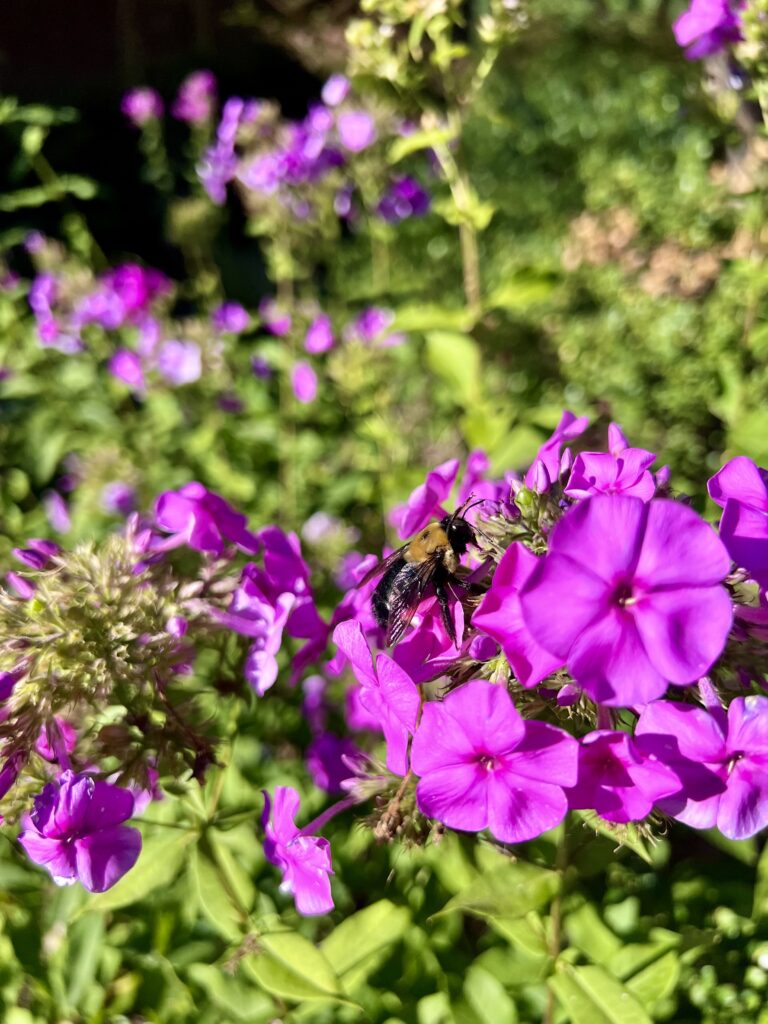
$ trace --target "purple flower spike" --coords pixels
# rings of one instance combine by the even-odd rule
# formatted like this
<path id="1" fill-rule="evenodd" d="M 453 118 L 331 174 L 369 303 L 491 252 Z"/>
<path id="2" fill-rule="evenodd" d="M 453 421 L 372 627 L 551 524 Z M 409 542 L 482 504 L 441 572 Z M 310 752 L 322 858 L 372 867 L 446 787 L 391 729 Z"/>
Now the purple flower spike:
<path id="1" fill-rule="evenodd" d="M 90 892 L 102 892 L 110 888 L 136 863 L 141 847 L 141 835 L 138 830 L 121 824 L 134 814 L 134 797 L 128 790 L 66 770 L 57 783 L 49 783 L 35 799 L 32 812 L 23 819 L 24 830 L 18 838 L 31 860 L 47 869 L 57 885 L 68 885 L 78 881 Z"/>
<path id="2" fill-rule="evenodd" d="M 720 525 L 720 537 L 737 565 L 746 569 L 763 588 L 768 587 L 768 471 L 760 468 L 748 458 L 740 455 L 727 463 L 708 483 L 709 497 L 724 510 Z"/>
<path id="3" fill-rule="evenodd" d="M 140 128 L 152 121 L 162 117 L 164 109 L 162 99 L 157 91 L 149 87 L 137 87 L 125 93 L 121 102 L 121 111 L 135 127 Z"/>
<path id="4" fill-rule="evenodd" d="M 661 696 L 669 684 L 688 685 L 704 675 L 722 651 L 731 626 L 733 606 L 721 582 L 731 568 L 727 552 L 713 530 L 693 510 L 667 499 L 646 503 L 632 496 L 603 495 L 588 499 L 571 509 L 552 532 L 549 554 L 538 564 L 519 594 L 524 622 L 542 648 L 565 662 L 576 681 L 594 701 L 611 706 L 642 704 Z"/>
<path id="5" fill-rule="evenodd" d="M 690 60 L 699 59 L 720 51 L 730 44 L 742 39 L 739 14 L 746 4 L 733 0 L 692 0 L 690 6 L 674 23 L 673 30 L 678 46 L 687 47 L 685 57 Z"/>
<path id="6" fill-rule="evenodd" d="M 299 808 L 300 796 L 294 788 L 277 786 L 274 795 L 274 808 L 268 793 L 264 791 L 265 806 L 261 821 L 265 831 L 264 853 L 268 861 L 278 867 L 284 873 L 280 890 L 293 895 L 298 912 L 306 917 L 329 913 L 334 907 L 331 895 L 329 874 L 333 874 L 329 843 L 325 838 L 302 835 L 294 820 Z"/>
<path id="7" fill-rule="evenodd" d="M 578 743 L 555 726 L 524 720 L 514 706 L 506 688 L 475 679 L 449 694 L 444 701 L 426 703 L 412 746 L 412 768 L 421 777 L 416 789 L 419 810 L 452 828 L 474 832 L 488 828 L 498 841 L 514 843 L 532 839 L 561 822 L 569 806 L 563 787 L 572 787 L 577 779 Z"/>
<path id="8" fill-rule="evenodd" d="M 605 730 L 591 733 L 582 739 L 579 752 L 579 768 L 576 786 L 568 790 L 569 806 L 574 809 L 594 809 L 604 820 L 620 823 L 644 819 L 649 813 L 658 799 L 680 790 L 681 780 L 672 769 L 655 757 L 642 758 L 628 735 L 622 732 Z"/>
<path id="9" fill-rule="evenodd" d="M 525 687 L 532 687 L 562 666 L 562 660 L 541 647 L 534 635 L 525 624 L 520 603 L 520 591 L 539 563 L 539 559 L 519 543 L 513 543 L 507 550 L 497 568 L 491 587 L 473 616 L 472 623 L 478 629 L 498 641 L 518 681 Z"/>
<path id="10" fill-rule="evenodd" d="M 199 70 L 189 75 L 182 83 L 172 107 L 172 113 L 174 117 L 189 124 L 196 125 L 203 124 L 211 118 L 216 99 L 217 89 L 216 78 L 210 70 Z"/>
<path id="11" fill-rule="evenodd" d="M 155 515 L 158 525 L 172 535 L 162 546 L 168 548 L 185 544 L 195 550 L 213 553 L 219 557 L 224 553 L 227 542 L 234 544 L 248 553 L 256 554 L 260 549 L 260 543 L 257 537 L 246 528 L 247 518 L 237 512 L 220 496 L 208 490 L 198 482 L 192 481 L 176 491 L 166 491 L 158 497 L 155 507 Z"/>
<path id="12" fill-rule="evenodd" d="M 317 376 L 311 365 L 305 361 L 299 361 L 294 366 L 291 372 L 291 384 L 294 395 L 301 404 L 311 404 L 317 396 L 318 384 Z"/>
<path id="13" fill-rule="evenodd" d="M 310 324 L 305 335 L 304 348 L 309 354 L 321 354 L 330 350 L 334 344 L 333 330 L 330 317 L 325 314 L 319 314 Z"/>
<path id="14" fill-rule="evenodd" d="M 746 839 L 768 826 L 768 698 L 760 696 L 734 698 L 727 713 L 719 708 L 706 709 L 666 702 L 654 702 L 642 712 L 636 731 L 636 739 L 641 752 L 652 752 L 682 778 L 683 786 L 679 792 L 660 802 L 660 809 L 694 828 L 709 828 L 715 826 L 730 839 Z"/>

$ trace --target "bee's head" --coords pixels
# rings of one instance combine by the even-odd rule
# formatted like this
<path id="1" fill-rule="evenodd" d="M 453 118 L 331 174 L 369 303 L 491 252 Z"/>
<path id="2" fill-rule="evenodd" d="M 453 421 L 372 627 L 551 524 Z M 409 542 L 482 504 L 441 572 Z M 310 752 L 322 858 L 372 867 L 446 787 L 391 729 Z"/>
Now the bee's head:
<path id="1" fill-rule="evenodd" d="M 471 525 L 462 517 L 454 513 L 453 515 L 444 517 L 441 521 L 441 525 L 445 531 L 452 548 L 457 555 L 462 555 L 466 552 L 467 548 L 470 543 L 475 543 L 475 534 Z"/>

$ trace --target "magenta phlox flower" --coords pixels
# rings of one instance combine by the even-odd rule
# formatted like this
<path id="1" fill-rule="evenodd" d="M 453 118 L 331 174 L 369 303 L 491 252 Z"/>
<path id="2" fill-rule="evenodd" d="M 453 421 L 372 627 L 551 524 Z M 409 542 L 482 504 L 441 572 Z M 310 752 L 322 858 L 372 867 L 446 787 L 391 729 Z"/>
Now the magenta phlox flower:
<path id="1" fill-rule="evenodd" d="M 535 635 L 528 627 L 524 619 L 520 599 L 520 592 L 541 560 L 520 543 L 512 543 L 498 565 L 490 588 L 472 617 L 473 626 L 499 643 L 518 681 L 525 687 L 531 688 L 563 665 L 563 659 L 549 652 L 538 643 Z"/>
<path id="2" fill-rule="evenodd" d="M 571 809 L 593 809 L 605 820 L 618 823 L 640 820 L 648 815 L 659 798 L 678 792 L 682 784 L 680 777 L 670 767 L 653 755 L 644 757 L 627 734 L 619 731 L 599 730 L 584 736 L 580 743 L 577 785 L 566 791 Z"/>
<path id="3" fill-rule="evenodd" d="M 233 509 L 222 497 L 208 490 L 200 482 L 192 481 L 176 491 L 167 491 L 160 495 L 155 504 L 155 519 L 160 528 L 171 534 L 167 540 L 159 544 L 157 550 L 164 550 L 183 545 L 202 552 L 209 552 L 219 556 L 223 555 L 229 542 L 245 552 L 255 554 L 259 552 L 261 546 L 258 537 L 248 530 L 246 517 Z"/>
<path id="4" fill-rule="evenodd" d="M 730 0 L 691 0 L 690 7 L 674 21 L 673 30 L 678 46 L 686 47 L 685 56 L 690 60 L 703 58 L 719 51 L 742 38 L 739 13 L 746 4 Z"/>
<path id="5" fill-rule="evenodd" d="M 350 739 L 324 732 L 312 740 L 306 752 L 306 765 L 315 785 L 326 792 L 336 794 L 344 791 L 343 783 L 354 775 L 348 763 L 363 759 L 360 750 Z"/>
<path id="6" fill-rule="evenodd" d="M 343 147 L 349 151 L 355 153 L 361 152 L 371 146 L 377 138 L 376 126 L 373 117 L 364 110 L 346 110 L 337 116 L 337 129 L 340 141 Z"/>
<path id="7" fill-rule="evenodd" d="M 54 558 L 61 554 L 62 549 L 55 541 L 39 538 L 32 538 L 28 540 L 25 548 L 13 548 L 11 554 L 23 564 L 38 571 L 44 570 L 50 567 Z"/>
<path id="8" fill-rule="evenodd" d="M 402 333 L 389 331 L 395 319 L 394 313 L 390 310 L 379 307 L 367 307 L 344 330 L 344 336 L 345 340 L 376 348 L 387 348 L 396 347 L 404 343 L 406 339 Z"/>
<path id="9" fill-rule="evenodd" d="M 549 554 L 539 562 L 519 592 L 524 623 L 541 647 L 566 664 L 575 680 L 593 700 L 612 706 L 630 706 L 654 700 L 665 692 L 668 683 L 687 685 L 702 677 L 722 652 L 733 618 L 731 600 L 721 583 L 731 567 L 727 552 L 713 530 L 690 508 L 669 500 L 646 501 L 625 495 L 598 495 L 576 505 L 559 521 L 552 534 Z"/>
<path id="10" fill-rule="evenodd" d="M 42 757 L 51 762 L 56 762 L 64 767 L 69 765 L 69 756 L 74 751 L 78 737 L 77 731 L 71 723 L 59 716 L 55 716 L 46 725 L 42 726 L 35 745 L 35 749 Z"/>
<path id="11" fill-rule="evenodd" d="M 162 100 L 158 92 L 153 88 L 144 86 L 135 88 L 128 91 L 123 95 L 120 107 L 121 111 L 135 127 L 141 128 L 151 121 L 159 119 L 163 114 L 164 108 Z"/>
<path id="12" fill-rule="evenodd" d="M 708 481 L 708 491 L 713 501 L 724 509 L 720 524 L 720 537 L 737 565 L 747 570 L 762 587 L 768 587 L 768 470 L 762 469 L 745 456 L 737 456 L 721 468 L 717 474 Z"/>
<path id="13" fill-rule="evenodd" d="M 298 361 L 293 367 L 291 373 L 291 385 L 294 396 L 301 404 L 311 404 L 317 396 L 318 386 L 318 380 L 317 375 L 311 365 L 305 361 Z"/>
<path id="14" fill-rule="evenodd" d="M 19 840 L 31 860 L 47 869 L 57 885 L 68 885 L 78 881 L 90 892 L 102 892 L 110 888 L 136 863 L 141 847 L 140 831 L 122 824 L 134 814 L 134 798 L 129 790 L 66 770 L 57 783 L 49 783 L 35 799 L 31 813 L 25 816 Z"/>
<path id="15" fill-rule="evenodd" d="M 274 795 L 274 808 L 268 792 L 264 791 L 265 806 L 262 818 L 262 825 L 265 831 L 264 851 L 266 859 L 281 870 L 283 877 L 280 890 L 293 896 L 298 912 L 306 917 L 328 913 L 333 909 L 329 876 L 333 874 L 329 842 L 324 838 L 302 834 L 295 824 L 295 817 L 299 809 L 300 799 L 298 792 L 292 787 L 277 786 Z"/>
<path id="16" fill-rule="evenodd" d="M 350 91 L 350 83 L 348 78 L 341 74 L 335 74 L 330 76 L 323 86 L 321 93 L 321 97 L 326 106 L 333 107 L 337 106 L 346 99 Z"/>
<path id="17" fill-rule="evenodd" d="M 647 501 L 655 495 L 656 485 L 653 476 L 648 469 L 655 459 L 655 454 L 643 449 L 629 447 L 625 438 L 619 427 L 612 423 L 609 427 L 609 452 L 582 452 L 575 457 L 564 492 L 569 498 L 582 499 L 598 493 L 633 495 Z"/>
<path id="18" fill-rule="evenodd" d="M 680 775 L 684 783 L 680 792 L 659 803 L 660 809 L 694 828 L 716 827 L 728 838 L 740 840 L 750 837 L 768 825 L 768 696 L 735 697 L 726 712 L 720 707 L 701 708 L 667 702 L 655 702 L 643 710 L 636 728 L 636 738 L 641 751 L 652 751 Z"/>
<path id="19" fill-rule="evenodd" d="M 565 410 L 558 425 L 551 436 L 540 448 L 524 479 L 526 487 L 539 491 L 547 490 L 559 477 L 561 453 L 563 445 L 579 436 L 586 430 L 589 421 L 587 417 L 576 417 L 572 412 Z"/>
<path id="20" fill-rule="evenodd" d="M 446 630 L 439 605 L 435 597 L 428 597 L 420 606 L 414 618 L 413 627 L 406 638 L 397 645 L 392 656 L 396 663 L 401 666 L 417 684 L 434 679 L 444 674 L 462 653 L 462 649 L 468 646 L 469 640 L 458 646 L 454 645 Z M 451 613 L 457 638 L 463 637 L 465 625 L 463 608 L 460 601 L 454 601 L 451 607 Z"/>
<path id="21" fill-rule="evenodd" d="M 15 783 L 26 761 L 26 755 L 21 751 L 17 751 L 6 758 L 0 769 L 0 799 L 4 798 Z"/>
<path id="22" fill-rule="evenodd" d="M 217 93 L 217 87 L 216 78 L 210 70 L 198 70 L 186 77 L 182 83 L 172 106 L 172 113 L 175 118 L 192 125 L 200 125 L 209 120 L 212 116 Z"/>
<path id="23" fill-rule="evenodd" d="M 439 519 L 448 514 L 442 505 L 450 493 L 456 480 L 460 464 L 459 460 L 451 459 L 440 464 L 428 474 L 425 483 L 420 485 L 412 491 L 404 507 L 396 510 L 392 513 L 393 520 L 397 518 L 398 531 L 402 538 L 409 538 L 434 519 Z"/>
<path id="24" fill-rule="evenodd" d="M 382 733 L 382 724 L 380 718 L 364 705 L 361 698 L 365 688 L 357 682 L 346 689 L 345 698 L 345 720 L 349 729 L 355 731 L 367 731 L 377 733 Z"/>
<path id="25" fill-rule="evenodd" d="M 254 639 L 247 655 L 244 667 L 245 680 L 260 697 L 275 684 L 279 669 L 276 657 L 282 645 L 283 639 L 283 631 L 296 601 L 292 594 L 280 594 L 274 605 L 264 603 L 260 607 L 261 619 L 252 618 L 251 633 Z"/>
<path id="26" fill-rule="evenodd" d="M 282 337 L 290 332 L 292 325 L 292 318 L 289 312 L 281 308 L 275 299 L 267 297 L 260 302 L 259 313 L 264 326 L 273 336 Z"/>
<path id="27" fill-rule="evenodd" d="M 157 357 L 157 365 L 158 371 L 163 378 L 174 386 L 181 386 L 195 382 L 200 378 L 202 370 L 202 360 L 200 348 L 195 342 L 174 339 L 164 342 L 160 347 Z"/>
<path id="28" fill-rule="evenodd" d="M 107 369 L 112 376 L 126 384 L 133 391 L 141 394 L 145 389 L 144 371 L 141 358 L 137 352 L 124 348 L 118 348 L 108 362 Z"/>
<path id="29" fill-rule="evenodd" d="M 42 503 L 45 511 L 46 517 L 52 529 L 59 533 L 68 533 L 71 527 L 71 520 L 68 506 L 66 500 L 58 491 L 50 490 L 43 493 Z"/>
<path id="30" fill-rule="evenodd" d="M 569 806 L 563 787 L 572 787 L 577 779 L 578 742 L 556 727 L 522 718 L 504 687 L 476 679 L 451 692 L 442 702 L 427 702 L 412 743 L 412 770 L 420 777 L 417 787 L 417 801 L 420 811 L 454 829 L 474 832 L 488 828 L 497 840 L 514 843 L 532 839 L 561 822 Z"/>
<path id="31" fill-rule="evenodd" d="M 329 316 L 325 314 L 319 314 L 312 320 L 307 329 L 304 342 L 304 349 L 311 354 L 321 354 L 330 350 L 334 344 L 334 339 L 331 321 Z"/>
<path id="32" fill-rule="evenodd" d="M 419 705 L 419 696 L 417 688 L 410 676 L 386 654 L 379 654 L 374 667 L 373 659 L 360 624 L 353 620 L 336 626 L 333 635 L 334 641 L 345 653 L 351 664 L 353 672 L 361 686 L 360 701 L 371 714 L 378 717 L 387 743 L 386 767 L 395 774 L 404 775 L 408 769 L 407 749 L 409 737 L 415 728 Z"/>
<path id="33" fill-rule="evenodd" d="M 239 334 L 247 330 L 250 325 L 250 316 L 246 309 L 239 303 L 232 301 L 225 301 L 216 307 L 211 314 L 211 323 L 219 333 Z"/>
<path id="34" fill-rule="evenodd" d="M 395 223 L 413 217 L 423 216 L 429 211 L 430 203 L 430 195 L 417 180 L 410 176 L 397 176 L 388 186 L 377 206 L 377 212 L 382 219 L 390 223 Z"/>

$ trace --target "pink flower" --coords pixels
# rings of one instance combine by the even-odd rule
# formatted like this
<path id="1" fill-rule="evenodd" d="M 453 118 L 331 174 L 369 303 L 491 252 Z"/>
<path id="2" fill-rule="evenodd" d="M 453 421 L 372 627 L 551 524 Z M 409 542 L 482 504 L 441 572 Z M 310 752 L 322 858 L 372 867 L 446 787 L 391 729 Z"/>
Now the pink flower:
<path id="1" fill-rule="evenodd" d="M 569 806 L 563 787 L 574 786 L 577 776 L 578 743 L 571 736 L 548 724 L 523 720 L 504 687 L 476 679 L 451 692 L 442 702 L 427 702 L 413 740 L 411 756 L 413 770 L 420 778 L 417 787 L 417 803 L 422 813 L 458 830 L 477 832 L 487 827 L 498 841 L 514 843 L 532 839 L 561 822 Z"/>
<path id="2" fill-rule="evenodd" d="M 330 912 L 334 905 L 331 895 L 329 875 L 333 873 L 330 854 L 330 845 L 326 839 L 302 834 L 294 822 L 300 803 L 299 793 L 293 788 L 277 786 L 274 795 L 274 810 L 268 793 L 264 791 L 265 806 L 261 821 L 265 831 L 264 853 L 267 859 L 282 870 L 283 878 L 280 890 L 293 895 L 298 912 L 306 917 Z"/>
<path id="3" fill-rule="evenodd" d="M 195 125 L 203 124 L 212 117 L 214 104 L 216 100 L 217 89 L 216 78 L 210 70 L 199 70 L 192 73 L 184 79 L 172 107 L 173 116 L 179 120 Z"/>
<path id="4" fill-rule="evenodd" d="M 731 568 L 727 552 L 711 527 L 689 508 L 669 500 L 645 501 L 624 495 L 599 495 L 574 506 L 553 529 L 549 554 L 539 562 L 519 593 L 525 626 L 546 651 L 566 663 L 575 680 L 595 701 L 616 707 L 645 703 L 663 695 L 669 682 L 686 686 L 703 676 L 721 653 L 732 623 L 731 601 L 721 582 Z"/>
<path id="5" fill-rule="evenodd" d="M 167 491 L 159 496 L 155 505 L 155 515 L 158 525 L 173 535 L 163 544 L 165 548 L 175 547 L 185 544 L 195 550 L 210 552 L 220 557 L 224 552 L 228 541 L 249 553 L 257 553 L 260 549 L 259 539 L 247 529 L 245 516 L 235 511 L 222 497 L 208 490 L 200 483 L 194 481 L 185 485 L 177 491 Z"/>
<path id="6" fill-rule="evenodd" d="M 457 476 L 460 464 L 459 460 L 451 459 L 439 465 L 428 474 L 425 483 L 414 489 L 408 499 L 405 507 L 399 511 L 398 531 L 402 538 L 409 538 L 434 519 L 443 517 L 447 513 L 442 504 L 451 492 Z"/>
<path id="7" fill-rule="evenodd" d="M 720 536 L 729 553 L 737 565 L 746 569 L 762 587 L 768 587 L 768 471 L 760 468 L 748 458 L 741 455 L 728 462 L 708 483 L 709 496 L 724 510 L 720 524 Z"/>
<path id="8" fill-rule="evenodd" d="M 330 350 L 333 346 L 334 342 L 333 332 L 330 317 L 325 314 L 319 314 L 309 325 L 305 336 L 304 347 L 309 354 L 320 354 Z"/>
<path id="9" fill-rule="evenodd" d="M 540 560 L 520 543 L 513 543 L 506 551 L 496 570 L 491 586 L 471 619 L 474 627 L 498 641 L 518 681 L 525 687 L 532 687 L 562 666 L 563 662 L 561 658 L 545 650 L 525 623 L 520 602 L 520 591 L 530 577 Z"/>
<path id="10" fill-rule="evenodd" d="M 78 880 L 89 892 L 102 892 L 110 888 L 136 863 L 141 847 L 141 835 L 138 830 L 121 824 L 134 814 L 134 797 L 128 790 L 66 770 L 57 783 L 49 783 L 35 799 L 32 812 L 23 819 L 24 829 L 18 839 L 31 860 L 47 868 L 57 885 L 69 885 Z"/>
<path id="11" fill-rule="evenodd" d="M 291 383 L 293 392 L 297 400 L 303 404 L 308 404 L 314 401 L 317 395 L 318 385 L 317 375 L 311 365 L 304 361 L 299 361 L 294 366 L 291 372 Z"/>
<path id="12" fill-rule="evenodd" d="M 581 435 L 587 427 L 589 422 L 587 417 L 577 417 L 569 411 L 565 410 L 557 427 L 551 436 L 539 450 L 524 479 L 526 487 L 541 492 L 546 491 L 559 477 L 561 451 L 564 443 Z"/>
<path id="13" fill-rule="evenodd" d="M 361 110 L 354 110 L 340 113 L 337 120 L 337 129 L 342 146 L 351 152 L 357 153 L 363 151 L 375 142 L 377 135 L 375 123 L 370 114 Z"/>
<path id="14" fill-rule="evenodd" d="M 107 368 L 111 375 L 120 380 L 135 392 L 142 392 L 145 387 L 144 373 L 140 356 L 135 352 L 121 347 L 114 354 L 109 361 Z"/>
<path id="15" fill-rule="evenodd" d="M 612 423 L 609 428 L 609 452 L 584 452 L 577 455 L 573 463 L 568 482 L 564 490 L 565 494 L 574 499 L 581 499 L 600 493 L 633 495 L 648 501 L 654 496 L 656 488 L 655 480 L 647 468 L 655 461 L 655 454 L 642 449 L 630 448 L 617 425 Z"/>
<path id="16" fill-rule="evenodd" d="M 674 35 L 679 46 L 688 47 L 685 53 L 687 60 L 699 59 L 724 49 L 728 44 L 739 41 L 741 37 L 739 13 L 746 4 L 737 0 L 691 0 L 690 6 L 675 22 L 673 26 Z"/>
<path id="17" fill-rule="evenodd" d="M 132 123 L 136 127 L 142 127 L 150 121 L 159 119 L 163 113 L 163 103 L 159 94 L 155 89 L 148 87 L 137 87 L 125 93 L 121 102 L 121 111 Z"/>

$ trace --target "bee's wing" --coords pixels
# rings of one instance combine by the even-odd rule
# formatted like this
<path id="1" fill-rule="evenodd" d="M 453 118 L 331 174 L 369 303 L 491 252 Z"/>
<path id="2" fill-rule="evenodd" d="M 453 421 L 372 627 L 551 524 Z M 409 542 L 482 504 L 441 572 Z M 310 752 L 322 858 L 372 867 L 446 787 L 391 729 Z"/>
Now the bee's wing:
<path id="1" fill-rule="evenodd" d="M 405 549 L 409 545 L 405 544 L 385 558 L 379 561 L 373 568 L 368 571 L 362 579 L 355 584 L 355 589 L 359 589 L 376 577 L 385 573 L 402 555 Z"/>
<path id="2" fill-rule="evenodd" d="M 436 553 L 423 562 L 414 563 L 414 572 L 406 577 L 402 575 L 394 581 L 389 599 L 389 616 L 386 640 L 387 646 L 395 646 L 400 640 L 411 621 L 440 561 L 440 555 Z"/>

